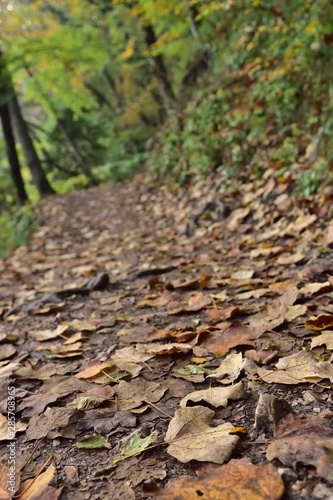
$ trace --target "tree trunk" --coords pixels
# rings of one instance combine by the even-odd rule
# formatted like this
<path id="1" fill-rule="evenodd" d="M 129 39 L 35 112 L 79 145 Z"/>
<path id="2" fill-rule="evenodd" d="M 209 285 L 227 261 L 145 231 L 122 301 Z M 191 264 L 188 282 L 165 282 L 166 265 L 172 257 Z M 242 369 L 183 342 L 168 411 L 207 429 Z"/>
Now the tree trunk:
<path id="1" fill-rule="evenodd" d="M 86 176 L 88 178 L 91 185 L 98 185 L 98 183 L 94 177 L 88 166 L 75 144 L 68 132 L 62 120 L 57 116 L 57 112 L 53 104 L 45 93 L 39 87 L 39 92 L 48 104 L 51 111 L 54 115 L 56 119 L 59 129 L 63 135 L 68 145 L 69 150 L 77 162 L 77 164 L 80 169 Z M 25 68 L 29 76 L 32 77 L 33 73 L 27 65 Z"/>
<path id="2" fill-rule="evenodd" d="M 172 108 L 173 104 L 175 100 L 175 96 L 170 83 L 168 79 L 168 73 L 165 65 L 163 56 L 161 54 L 156 56 L 149 56 L 148 60 L 152 67 L 154 76 L 155 76 L 159 84 L 159 87 L 166 111 L 169 112 Z M 145 38 L 146 43 L 148 48 L 155 43 L 157 40 L 154 29 L 152 25 L 144 25 L 143 30 Z"/>
<path id="3" fill-rule="evenodd" d="M 16 94 L 14 94 L 11 98 L 8 104 L 9 106 L 10 115 L 14 130 L 16 136 L 21 145 L 24 156 L 31 173 L 33 181 L 38 190 L 39 194 L 43 197 L 55 193 L 54 189 L 51 186 L 48 181 L 36 152 L 34 145 L 29 134 L 27 125 L 22 115 Z"/>
<path id="4" fill-rule="evenodd" d="M 18 202 L 22 207 L 28 199 L 27 193 L 26 193 L 23 180 L 21 174 L 19 160 L 17 155 L 14 137 L 10 120 L 10 116 L 8 107 L 7 103 L 0 105 L 0 116 L 6 147 L 10 168 L 11 175 L 17 192 Z"/>

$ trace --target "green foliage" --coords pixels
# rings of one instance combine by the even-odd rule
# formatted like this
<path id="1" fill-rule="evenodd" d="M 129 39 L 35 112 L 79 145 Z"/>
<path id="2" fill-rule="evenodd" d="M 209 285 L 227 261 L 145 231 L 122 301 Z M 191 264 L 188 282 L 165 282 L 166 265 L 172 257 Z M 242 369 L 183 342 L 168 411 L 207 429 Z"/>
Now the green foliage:
<path id="1" fill-rule="evenodd" d="M 26 206 L 11 212 L 6 211 L 0 214 L 0 224 L 1 228 L 0 237 L 0 257 L 4 256 L 8 250 L 18 247 L 27 243 L 35 228 L 35 220 L 32 207 Z"/>
<path id="2" fill-rule="evenodd" d="M 327 173 L 326 166 L 332 164 L 333 136 L 333 89 L 332 82 L 333 26 L 332 22 L 333 5 L 323 0 L 312 2 L 297 0 L 291 3 L 286 1 L 277 3 L 272 0 L 244 0 L 240 2 L 220 1 L 203 3 L 195 2 L 199 10 L 197 18 L 201 20 L 201 37 L 212 49 L 210 82 L 206 91 L 196 90 L 194 98 L 187 104 L 184 112 L 171 116 L 158 135 L 156 151 L 152 152 L 149 162 L 152 172 L 162 178 L 172 174 L 182 180 L 190 168 L 200 174 L 207 174 L 214 169 L 224 169 L 228 174 L 247 169 L 262 173 L 268 166 L 278 169 L 282 174 L 295 165 L 300 164 L 304 172 L 299 178 L 300 190 L 309 195 L 315 191 Z M 307 148 L 315 139 L 318 144 L 316 155 L 310 154 Z M 215 38 L 207 26 L 215 26 Z"/>
<path id="3" fill-rule="evenodd" d="M 148 159 L 149 169 L 161 179 L 174 175 L 183 183 L 190 171 L 205 176 L 212 170 L 223 170 L 230 176 L 241 170 L 255 171 L 260 176 L 269 166 L 282 174 L 300 165 L 299 190 L 311 194 L 326 177 L 332 161 L 333 141 L 333 67 L 331 63 L 333 52 L 333 4 L 324 0 L 307 1 L 243 0 L 176 1 L 128 0 L 61 0 L 45 2 L 41 0 L 19 0 L 7 5 L 5 0 L 0 5 L 2 20 L 2 47 L 8 72 L 20 96 L 23 112 L 48 177 L 59 192 L 88 187 L 89 168 L 100 183 L 115 181 L 134 175 L 147 157 L 145 145 L 155 135 L 154 148 Z M 14 195 L 8 176 L 4 145 L 0 138 L 0 206 L 12 209 Z M 38 198 L 19 149 L 28 195 L 34 203 Z M 308 145 L 317 143 L 315 154 L 309 153 Z"/>

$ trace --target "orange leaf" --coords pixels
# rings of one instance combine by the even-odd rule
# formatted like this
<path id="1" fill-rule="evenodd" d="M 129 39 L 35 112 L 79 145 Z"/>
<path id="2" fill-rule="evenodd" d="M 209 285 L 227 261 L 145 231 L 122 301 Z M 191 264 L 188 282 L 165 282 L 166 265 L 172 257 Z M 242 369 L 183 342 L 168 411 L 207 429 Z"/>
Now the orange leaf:
<path id="1" fill-rule="evenodd" d="M 312 316 L 307 320 L 305 321 L 304 326 L 309 329 L 312 330 L 316 331 L 321 330 L 332 327 L 333 325 L 333 315 L 329 314 L 321 314 L 317 316 Z"/>
<path id="2" fill-rule="evenodd" d="M 284 491 L 284 484 L 278 472 L 272 464 L 261 464 L 257 466 L 250 463 L 244 460 L 237 460 L 233 459 L 227 464 L 212 469 L 212 473 L 199 472 L 199 478 L 193 478 L 183 477 L 172 480 L 164 490 L 159 490 L 158 494 L 158 498 L 169 500 L 185 500 L 202 497 L 217 500 L 236 500 L 240 499 L 245 500 L 276 500 L 280 499 Z"/>

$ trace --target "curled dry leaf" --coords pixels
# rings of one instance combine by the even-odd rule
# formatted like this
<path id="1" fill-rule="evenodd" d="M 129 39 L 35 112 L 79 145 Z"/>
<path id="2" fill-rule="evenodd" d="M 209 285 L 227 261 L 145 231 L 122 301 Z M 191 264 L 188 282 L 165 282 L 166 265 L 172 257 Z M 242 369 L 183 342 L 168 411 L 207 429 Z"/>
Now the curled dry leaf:
<path id="1" fill-rule="evenodd" d="M 187 402 L 191 401 L 195 402 L 204 401 L 216 407 L 226 407 L 229 399 L 236 400 L 248 397 L 247 396 L 243 386 L 242 381 L 236 384 L 228 387 L 218 387 L 210 388 L 205 390 L 197 391 L 191 393 L 184 397 L 179 403 L 181 407 L 186 407 Z"/>

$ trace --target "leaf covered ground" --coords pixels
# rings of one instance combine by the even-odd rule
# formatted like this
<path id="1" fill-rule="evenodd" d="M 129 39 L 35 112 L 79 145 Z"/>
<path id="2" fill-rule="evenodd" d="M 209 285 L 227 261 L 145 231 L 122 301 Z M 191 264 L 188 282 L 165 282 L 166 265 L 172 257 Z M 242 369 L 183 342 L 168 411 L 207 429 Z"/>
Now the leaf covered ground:
<path id="1" fill-rule="evenodd" d="M 0 433 L 1 445 L 0 497 L 55 499 L 120 499 L 158 498 L 169 499 L 291 499 L 332 498 L 333 481 L 332 368 L 333 331 L 332 188 L 326 187 L 321 194 L 304 199 L 293 196 L 294 174 L 281 179 L 269 169 L 261 179 L 247 174 L 231 181 L 218 177 L 179 186 L 153 186 L 141 175 L 128 182 L 50 197 L 40 205 L 38 229 L 27 246 L 21 247 L 1 261 L 0 296 Z M 16 437 L 15 445 L 16 471 L 14 492 L 6 493 L 12 438 L 8 428 L 9 410 L 14 410 Z M 7 403 L 10 390 L 16 405 Z"/>

